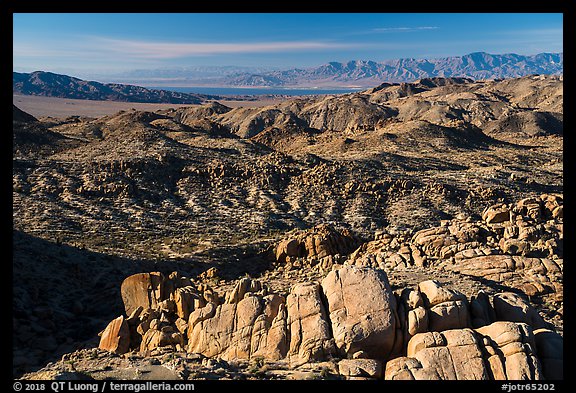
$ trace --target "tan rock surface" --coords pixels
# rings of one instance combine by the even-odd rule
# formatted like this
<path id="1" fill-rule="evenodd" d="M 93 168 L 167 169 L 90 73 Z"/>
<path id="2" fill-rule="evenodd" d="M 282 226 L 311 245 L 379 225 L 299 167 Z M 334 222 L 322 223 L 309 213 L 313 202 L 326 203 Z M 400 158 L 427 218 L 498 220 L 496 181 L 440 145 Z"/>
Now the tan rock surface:
<path id="1" fill-rule="evenodd" d="M 510 214 L 510 210 L 506 204 L 496 204 L 485 209 L 485 210 L 482 214 L 482 219 L 488 224 L 493 224 L 502 223 L 510 220 L 511 216 Z"/>
<path id="2" fill-rule="evenodd" d="M 372 359 L 344 359 L 338 362 L 338 366 L 339 374 L 348 377 L 366 377 L 370 378 L 379 379 L 383 377 L 382 369 L 382 365 L 381 361 L 376 360 Z"/>
<path id="3" fill-rule="evenodd" d="M 130 341 L 130 332 L 128 324 L 122 315 L 109 323 L 105 330 L 103 332 L 100 339 L 99 348 L 105 350 L 118 354 L 123 354 L 129 351 Z"/>
<path id="4" fill-rule="evenodd" d="M 322 282 L 322 289 L 327 300 L 329 316 L 336 346 L 344 354 L 351 355 L 359 351 L 364 351 L 371 357 L 378 359 L 386 359 L 393 350 L 397 320 L 396 309 L 396 300 L 392 293 L 385 273 L 373 269 L 345 266 L 340 269 L 334 270 L 327 275 Z"/>
<path id="5" fill-rule="evenodd" d="M 121 289 L 122 297 L 125 306 L 126 314 L 130 315 L 134 309 L 141 306 L 145 309 L 149 308 L 153 308 L 161 301 L 165 298 L 163 291 L 163 287 L 164 279 L 161 273 L 155 272 L 151 273 L 142 273 L 130 276 L 123 281 Z"/>
<path id="6" fill-rule="evenodd" d="M 517 288 L 525 291 L 532 295 L 556 292 L 561 287 L 563 263 L 562 260 L 553 260 L 545 258 L 529 258 L 520 256 L 500 255 L 490 255 L 461 259 L 455 264 L 450 263 L 442 264 L 445 268 L 459 273 L 484 278 L 498 282 L 507 282 Z"/>
<path id="7" fill-rule="evenodd" d="M 386 366 L 385 379 L 412 379 L 471 380 L 484 380 L 489 379 L 489 375 L 484 365 L 480 344 L 477 337 L 471 329 L 460 329 L 440 332 L 419 333 L 412 338 L 409 343 L 407 357 L 398 358 Z"/>
<path id="8" fill-rule="evenodd" d="M 315 283 L 299 284 L 293 287 L 286 300 L 288 315 L 288 319 L 287 323 L 290 330 L 290 344 L 288 356 L 295 359 L 294 362 L 305 362 L 311 360 L 316 360 L 325 358 L 335 352 L 334 340 L 332 338 L 331 333 L 330 320 L 321 299 L 321 289 L 319 284 Z"/>
<path id="9" fill-rule="evenodd" d="M 194 309 L 203 307 L 205 305 L 205 301 L 197 292 L 194 287 L 189 286 L 181 288 L 177 288 L 174 292 L 174 300 L 176 308 L 176 312 L 179 317 L 185 320 L 188 320 L 190 314 Z"/>
<path id="10" fill-rule="evenodd" d="M 496 323 L 476 329 L 476 331 L 489 339 L 488 342 L 499 356 L 504 366 L 506 378 L 514 380 L 535 380 L 543 378 L 540 363 L 535 353 L 535 347 L 534 336 L 531 328 L 527 325 L 523 323 L 505 322 L 494 322 Z"/>
<path id="11" fill-rule="evenodd" d="M 385 379 L 401 379 L 484 380 L 489 379 L 536 380 L 543 379 L 540 363 L 534 352 L 535 344 L 532 331 L 528 325 L 511 322 L 497 322 L 474 330 L 468 328 L 415 334 L 408 343 L 407 356 L 394 359 L 386 364 Z M 550 349 L 554 356 L 558 356 L 558 351 Z"/>

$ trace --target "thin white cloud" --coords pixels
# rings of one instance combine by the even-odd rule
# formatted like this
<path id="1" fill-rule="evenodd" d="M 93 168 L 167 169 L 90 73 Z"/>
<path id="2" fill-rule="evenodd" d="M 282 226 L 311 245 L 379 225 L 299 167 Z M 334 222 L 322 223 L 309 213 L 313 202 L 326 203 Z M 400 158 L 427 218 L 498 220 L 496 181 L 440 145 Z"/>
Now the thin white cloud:
<path id="1" fill-rule="evenodd" d="M 393 32 L 412 32 L 416 31 L 433 30 L 439 29 L 439 27 L 437 26 L 418 26 L 414 27 L 384 27 L 374 28 L 370 31 L 378 33 Z"/>
<path id="2" fill-rule="evenodd" d="M 124 40 L 105 38 L 93 38 L 95 43 L 102 49 L 123 54 L 132 57 L 154 59 L 164 59 L 179 58 L 193 56 L 201 56 L 226 54 L 283 52 L 346 48 L 352 47 L 351 44 L 311 41 L 269 42 L 234 43 L 183 43 Z"/>

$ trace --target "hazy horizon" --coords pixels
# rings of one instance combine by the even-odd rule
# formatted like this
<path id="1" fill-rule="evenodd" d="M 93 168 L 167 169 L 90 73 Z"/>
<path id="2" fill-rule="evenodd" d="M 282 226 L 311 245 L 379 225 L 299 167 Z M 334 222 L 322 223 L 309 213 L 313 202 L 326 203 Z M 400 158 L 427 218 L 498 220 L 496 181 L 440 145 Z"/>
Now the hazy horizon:
<path id="1" fill-rule="evenodd" d="M 207 88 L 230 88 L 227 84 L 222 84 L 223 77 L 237 73 L 255 74 L 273 71 L 287 71 L 296 68 L 266 67 L 216 66 L 182 66 L 169 68 L 151 69 L 138 69 L 112 73 L 99 73 L 83 75 L 66 74 L 47 69 L 13 70 L 15 72 L 21 73 L 48 72 L 56 74 L 62 74 L 72 77 L 104 83 L 115 83 L 132 84 L 159 89 L 168 87 L 177 88 L 188 88 L 192 87 Z M 503 55 L 519 55 L 516 53 L 487 53 L 494 56 Z M 353 84 L 344 88 L 351 91 L 360 87 Z M 403 59 L 384 59 L 381 63 L 399 60 Z M 314 69 L 322 64 L 310 67 L 303 67 L 300 69 Z M 427 57 L 418 59 L 434 60 L 441 58 Z M 371 61 L 367 59 L 352 59 L 348 61 Z M 548 52 L 552 54 L 563 54 L 563 52 Z M 342 86 L 332 86 L 332 88 L 342 89 Z M 535 53 L 522 56 L 534 56 L 539 54 Z M 176 89 L 175 91 L 185 92 L 185 90 Z M 243 86 L 236 89 L 242 90 Z M 474 54 L 470 53 L 463 56 Z M 318 87 L 309 87 L 313 89 Z"/>

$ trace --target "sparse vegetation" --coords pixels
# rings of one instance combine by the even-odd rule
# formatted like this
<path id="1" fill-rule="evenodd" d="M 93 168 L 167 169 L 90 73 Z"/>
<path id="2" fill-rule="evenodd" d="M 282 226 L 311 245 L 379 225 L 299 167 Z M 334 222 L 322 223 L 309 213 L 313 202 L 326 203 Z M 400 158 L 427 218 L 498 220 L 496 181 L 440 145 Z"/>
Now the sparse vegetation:
<path id="1" fill-rule="evenodd" d="M 293 369 L 286 366 L 286 343 L 312 345 L 323 340 L 283 336 L 296 330 L 287 301 L 296 284 L 319 283 L 331 272 L 349 264 L 386 272 L 395 296 L 434 277 L 449 289 L 460 292 L 449 301 L 464 301 L 484 290 L 489 296 L 508 291 L 522 293 L 549 325 L 562 334 L 563 198 L 562 81 L 554 77 L 527 77 L 511 80 L 478 82 L 436 79 L 412 84 L 386 86 L 347 95 L 291 99 L 265 108 L 231 108 L 215 105 L 149 112 L 129 111 L 95 119 L 33 119 L 15 110 L 13 159 L 14 337 L 15 375 L 40 367 L 91 340 L 119 315 L 128 318 L 119 289 L 128 275 L 144 272 L 178 273 L 158 293 L 180 288 L 192 306 L 177 309 L 169 305 L 150 320 L 129 320 L 129 329 L 153 329 L 144 345 L 153 347 L 137 356 L 90 353 L 55 363 L 51 368 L 110 362 L 114 367 L 90 373 L 99 379 L 124 367 L 151 375 L 196 378 L 285 378 L 296 375 L 326 379 L 343 377 L 329 367 Z M 238 369 L 223 360 L 183 361 L 178 353 L 153 352 L 155 343 L 170 341 L 178 351 L 188 350 L 190 312 L 202 310 L 195 323 L 213 327 L 206 321 L 224 314 L 245 330 L 226 341 L 216 334 L 197 342 L 215 346 L 197 353 L 221 353 L 230 342 L 244 336 L 248 343 L 235 349 L 247 363 Z M 260 336 L 250 336 L 255 327 L 265 334 L 273 326 L 280 339 L 270 359 L 242 352 L 267 342 Z M 350 369 L 353 377 L 376 376 L 381 370 L 372 364 L 361 365 Z M 412 300 L 420 305 L 403 311 L 430 315 L 432 307 L 425 298 Z M 317 308 L 327 307 L 328 297 L 317 287 Z M 224 302 L 232 291 L 245 309 Z M 325 321 L 327 337 L 336 335 L 330 321 Z M 143 343 L 132 339 L 129 350 L 138 351 Z M 244 319 L 237 316 L 238 309 L 255 313 Z M 55 340 L 36 340 L 36 332 Z M 329 349 L 316 348 L 314 354 L 319 356 Z M 177 297 L 158 298 L 157 304 Z M 409 326 L 409 318 L 395 326 Z M 235 288 L 240 279 L 246 287 Z"/>

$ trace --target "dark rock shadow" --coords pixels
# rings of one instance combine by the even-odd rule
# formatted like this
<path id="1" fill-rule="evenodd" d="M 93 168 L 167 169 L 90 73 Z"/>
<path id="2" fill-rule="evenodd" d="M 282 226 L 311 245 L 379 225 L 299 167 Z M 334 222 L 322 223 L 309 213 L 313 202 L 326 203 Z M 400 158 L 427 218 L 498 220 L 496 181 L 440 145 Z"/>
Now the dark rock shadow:
<path id="1" fill-rule="evenodd" d="M 176 270 L 189 277 L 206 269 L 189 261 L 164 260 L 160 261 L 131 259 L 92 251 L 43 239 L 21 231 L 13 230 L 12 267 L 13 368 L 14 377 L 39 369 L 47 363 L 60 359 L 63 354 L 81 347 L 88 341 L 97 339 L 97 334 L 104 329 L 109 321 L 124 313 L 120 290 L 121 283 L 128 276 L 139 272 L 158 271 L 167 274 Z"/>

